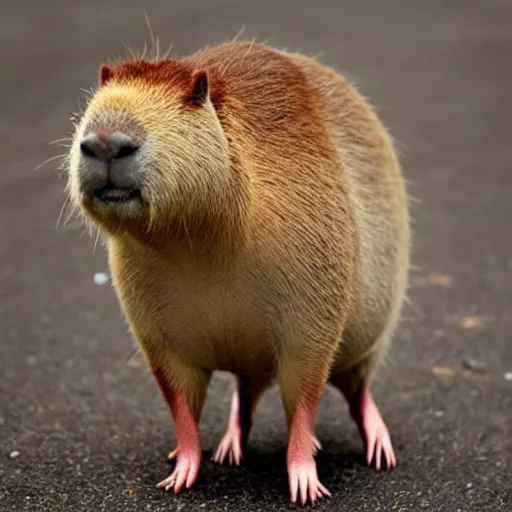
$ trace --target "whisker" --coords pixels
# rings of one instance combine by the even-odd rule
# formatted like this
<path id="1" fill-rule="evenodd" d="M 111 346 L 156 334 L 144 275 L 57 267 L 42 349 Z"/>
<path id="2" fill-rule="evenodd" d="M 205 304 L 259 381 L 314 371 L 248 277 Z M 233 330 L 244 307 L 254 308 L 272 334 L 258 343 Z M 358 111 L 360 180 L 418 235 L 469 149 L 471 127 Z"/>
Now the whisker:
<path id="1" fill-rule="evenodd" d="M 64 212 L 69 204 L 70 203 L 70 199 L 69 196 L 67 196 L 64 201 L 59 214 L 56 225 L 56 229 L 59 229 L 60 225 Z"/>
<path id="2" fill-rule="evenodd" d="M 241 29 L 239 31 L 232 40 L 232 42 L 236 42 L 238 39 L 242 34 L 244 32 L 246 28 L 246 24 L 244 23 L 243 22 Z"/>
<path id="3" fill-rule="evenodd" d="M 45 165 L 53 161 L 58 159 L 62 159 L 66 157 L 66 154 L 60 154 L 62 155 L 57 155 L 49 158 L 37 166 L 34 171 L 36 172 L 39 170 Z"/>
<path id="4" fill-rule="evenodd" d="M 74 206 L 72 206 L 69 210 L 69 212 L 63 224 L 63 227 L 67 225 L 73 216 L 76 212 L 76 210 Z M 70 203 L 67 204 L 71 204 L 71 201 Z"/>
<path id="5" fill-rule="evenodd" d="M 157 45 L 155 36 L 150 22 L 148 14 L 146 9 L 144 9 L 144 14 L 147 26 L 150 36 L 153 47 L 156 47 Z"/>
<path id="6" fill-rule="evenodd" d="M 141 56 L 140 55 L 140 60 L 144 60 L 147 52 L 147 42 L 144 42 L 144 50 Z"/>
<path id="7" fill-rule="evenodd" d="M 171 52 L 173 47 L 173 43 L 171 42 L 167 50 L 166 51 L 162 56 L 162 60 L 164 60 L 168 58 Z"/>
<path id="8" fill-rule="evenodd" d="M 100 230 L 98 229 L 96 229 L 96 236 L 93 248 L 93 253 L 95 253 L 100 236 Z"/>
<path id="9" fill-rule="evenodd" d="M 54 145 L 59 144 L 65 142 L 71 142 L 73 141 L 73 137 L 64 137 L 66 138 L 57 139 L 49 142 L 48 144 L 50 145 Z"/>

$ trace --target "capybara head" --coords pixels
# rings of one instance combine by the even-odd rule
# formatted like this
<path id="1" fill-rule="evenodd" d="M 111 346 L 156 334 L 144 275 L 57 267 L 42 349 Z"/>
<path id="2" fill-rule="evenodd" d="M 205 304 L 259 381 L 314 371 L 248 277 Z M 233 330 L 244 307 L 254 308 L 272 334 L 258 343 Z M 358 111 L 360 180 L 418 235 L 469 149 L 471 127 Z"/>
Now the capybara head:
<path id="1" fill-rule="evenodd" d="M 230 185 L 230 163 L 227 140 L 212 101 L 211 82 L 207 71 L 194 68 L 190 63 L 172 60 L 154 62 L 142 61 L 125 61 L 117 66 L 102 65 L 99 74 L 99 86 L 93 95 L 76 129 L 69 157 L 69 189 L 72 200 L 86 216 L 111 233 L 129 226 L 150 229 L 181 218 L 199 216 L 204 209 L 212 208 Z"/>

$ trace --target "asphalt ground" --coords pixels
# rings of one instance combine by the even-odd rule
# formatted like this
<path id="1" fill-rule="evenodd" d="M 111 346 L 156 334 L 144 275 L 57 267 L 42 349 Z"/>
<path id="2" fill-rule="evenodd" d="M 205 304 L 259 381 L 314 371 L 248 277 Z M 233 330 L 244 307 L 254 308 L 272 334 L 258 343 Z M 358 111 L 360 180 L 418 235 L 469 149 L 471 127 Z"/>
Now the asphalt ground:
<path id="1" fill-rule="evenodd" d="M 508 0 L 366 0 L 338 2 L 281 1 L 275 2 L 117 0 L 80 2 L 27 0 L 4 5 L 0 19 L 0 163 L 0 511 L 273 511 L 289 509 L 286 468 L 286 427 L 277 389 L 270 390 L 259 407 L 247 459 L 240 468 L 219 467 L 207 461 L 226 427 L 231 385 L 226 374 L 215 377 L 200 424 L 205 455 L 197 486 L 177 497 L 153 488 L 171 469 L 165 458 L 175 441 L 168 409 L 127 331 L 111 286 L 95 284 L 93 275 L 106 269 L 106 254 L 75 220 L 56 226 L 64 199 L 65 175 L 55 172 L 56 160 L 36 169 L 38 165 L 63 151 L 48 142 L 69 135 L 71 114 L 84 104 L 81 89 L 95 84 L 99 63 L 125 54 L 124 43 L 142 49 L 149 36 L 143 13 L 145 8 L 163 49 L 173 42 L 173 51 L 183 55 L 207 44 L 233 38 L 245 25 L 242 36 L 318 56 L 347 75 L 374 104 L 395 137 L 414 202 L 412 212 L 414 235 L 410 299 L 388 360 L 377 375 L 373 390 L 392 434 L 399 466 L 390 473 L 378 473 L 364 466 L 362 442 L 341 398 L 327 389 L 318 417 L 317 434 L 324 448 L 318 458 L 319 475 L 334 495 L 315 508 L 328 511 L 512 511 L 512 234 L 512 149 L 510 125 L 512 114 L 512 3 Z"/>

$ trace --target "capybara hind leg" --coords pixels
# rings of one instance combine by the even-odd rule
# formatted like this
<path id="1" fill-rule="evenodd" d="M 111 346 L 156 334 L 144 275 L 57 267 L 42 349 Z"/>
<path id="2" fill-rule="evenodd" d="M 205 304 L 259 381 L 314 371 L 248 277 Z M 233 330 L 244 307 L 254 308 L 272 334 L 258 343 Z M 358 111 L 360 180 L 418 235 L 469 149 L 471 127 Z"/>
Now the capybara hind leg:
<path id="1" fill-rule="evenodd" d="M 366 460 L 369 466 L 374 459 L 376 469 L 381 470 L 381 462 L 385 462 L 388 469 L 396 466 L 396 458 L 388 429 L 372 396 L 367 383 L 363 383 L 356 393 L 349 402 L 352 416 L 357 423 L 366 447 Z"/>
<path id="2" fill-rule="evenodd" d="M 341 391 L 349 403 L 351 415 L 358 427 L 365 446 L 366 460 L 369 466 L 374 461 L 376 470 L 380 470 L 384 461 L 388 469 L 396 466 L 396 458 L 388 429 L 374 400 L 369 387 L 370 374 L 376 364 L 377 355 L 370 355 L 350 369 L 335 374 L 330 377 L 330 383 Z"/>
<path id="3" fill-rule="evenodd" d="M 212 461 L 222 464 L 227 459 L 230 465 L 234 464 L 238 466 L 245 453 L 256 407 L 259 400 L 264 391 L 271 384 L 271 378 L 266 376 L 260 377 L 247 377 L 238 377 L 232 399 L 229 421 L 227 431 L 220 442 Z"/>

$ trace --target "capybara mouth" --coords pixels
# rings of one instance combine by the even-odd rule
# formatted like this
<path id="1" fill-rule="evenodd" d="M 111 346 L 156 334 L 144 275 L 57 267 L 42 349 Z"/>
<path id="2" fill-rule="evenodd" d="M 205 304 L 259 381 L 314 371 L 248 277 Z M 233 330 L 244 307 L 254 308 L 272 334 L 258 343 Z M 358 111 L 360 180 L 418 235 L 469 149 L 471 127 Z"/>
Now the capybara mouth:
<path id="1" fill-rule="evenodd" d="M 116 187 L 112 185 L 107 185 L 94 191 L 93 194 L 95 198 L 102 202 L 109 203 L 122 203 L 130 201 L 139 200 L 141 197 L 141 193 L 140 189 L 132 188 L 126 188 Z"/>

